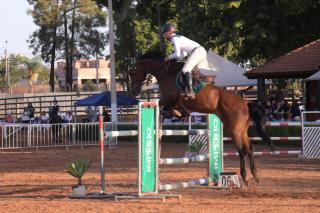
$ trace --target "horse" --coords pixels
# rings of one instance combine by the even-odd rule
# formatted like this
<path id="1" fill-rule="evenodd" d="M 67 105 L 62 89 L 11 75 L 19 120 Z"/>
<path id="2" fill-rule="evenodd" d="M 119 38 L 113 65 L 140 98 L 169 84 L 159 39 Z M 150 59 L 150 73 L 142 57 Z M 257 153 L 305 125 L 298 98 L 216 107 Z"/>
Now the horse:
<path id="1" fill-rule="evenodd" d="M 257 133 L 270 148 L 273 152 L 274 148 L 272 142 L 265 131 L 265 109 L 254 103 L 249 103 L 245 100 L 232 92 L 220 88 L 212 84 L 206 84 L 195 96 L 195 98 L 187 98 L 176 86 L 176 77 L 182 68 L 184 63 L 173 60 L 165 63 L 163 54 L 155 52 L 150 52 L 141 56 L 137 59 L 135 68 L 130 72 L 131 90 L 134 95 L 140 94 L 142 86 L 148 74 L 154 76 L 159 84 L 160 98 L 159 104 L 162 110 L 178 109 L 182 115 L 189 115 L 184 112 L 215 113 L 221 120 L 224 127 L 228 132 L 239 154 L 240 162 L 240 174 L 245 184 L 248 185 L 247 175 L 245 167 L 245 157 L 248 155 L 251 173 L 255 181 L 259 183 L 260 179 L 255 164 L 253 146 L 250 142 L 248 135 L 248 130 L 252 120 Z"/>
<path id="2" fill-rule="evenodd" d="M 51 109 L 48 114 L 49 114 L 49 118 L 50 124 L 53 124 L 51 129 L 52 131 L 53 138 L 55 141 L 55 143 L 61 143 L 61 139 L 60 136 L 62 125 L 60 124 L 64 121 L 63 120 L 55 111 Z"/>

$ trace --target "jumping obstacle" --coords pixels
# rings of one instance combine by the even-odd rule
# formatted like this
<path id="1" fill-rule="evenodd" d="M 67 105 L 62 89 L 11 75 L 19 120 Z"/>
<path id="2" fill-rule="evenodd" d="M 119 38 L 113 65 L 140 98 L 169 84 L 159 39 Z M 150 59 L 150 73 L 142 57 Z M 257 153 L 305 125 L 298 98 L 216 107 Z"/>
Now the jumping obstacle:
<path id="1" fill-rule="evenodd" d="M 303 152 L 300 150 L 280 150 L 282 151 L 269 152 L 271 151 L 254 152 L 254 155 L 258 156 L 265 155 L 301 155 Z M 270 126 L 302 126 L 302 122 L 268 122 L 267 121 L 266 126 L 272 127 Z M 190 135 L 189 138 L 189 145 L 193 144 L 194 142 L 199 141 L 206 145 L 207 141 L 207 135 L 202 135 L 198 134 L 200 135 Z M 273 141 L 291 141 L 304 140 L 305 137 L 282 136 L 278 137 L 271 137 L 269 138 Z M 238 152 L 227 152 L 223 154 L 224 157 L 229 156 L 239 156 Z M 205 155 L 208 153 L 207 146 L 203 146 L 200 152 L 201 154 Z M 189 130 L 193 132 L 192 125 L 192 119 L 190 116 L 189 121 Z M 259 137 L 249 137 L 250 140 L 252 140 L 256 141 L 263 140 Z M 224 136 L 223 141 L 230 141 L 233 139 L 230 137 L 225 137 Z M 196 115 L 205 115 L 203 114 L 198 114 L 200 113 L 193 114 L 192 112 L 191 116 Z M 253 123 L 250 124 L 253 125 Z M 302 129 L 303 131 L 303 126 Z"/>
<path id="2" fill-rule="evenodd" d="M 115 196 L 115 200 L 124 199 L 160 199 L 164 200 L 169 197 L 175 197 L 181 199 L 181 195 L 177 194 L 161 194 L 158 192 L 164 190 L 166 191 L 180 188 L 184 188 L 199 185 L 209 185 L 212 183 L 217 183 L 223 170 L 223 157 L 222 134 L 222 125 L 218 117 L 212 114 L 208 116 L 208 130 L 194 130 L 190 131 L 186 130 L 159 130 L 159 109 L 158 102 L 139 102 L 139 122 L 138 139 L 139 143 L 138 182 L 138 193 L 130 196 Z M 205 134 L 209 136 L 208 146 L 209 154 L 205 156 L 201 155 L 193 157 L 175 158 L 159 158 L 159 136 L 180 135 L 188 135 L 191 134 Z M 164 184 L 160 183 L 159 178 L 159 165 L 170 164 L 177 164 L 203 161 L 208 159 L 208 177 L 201 178 L 197 180 L 193 180 L 185 182 L 166 183 Z"/>

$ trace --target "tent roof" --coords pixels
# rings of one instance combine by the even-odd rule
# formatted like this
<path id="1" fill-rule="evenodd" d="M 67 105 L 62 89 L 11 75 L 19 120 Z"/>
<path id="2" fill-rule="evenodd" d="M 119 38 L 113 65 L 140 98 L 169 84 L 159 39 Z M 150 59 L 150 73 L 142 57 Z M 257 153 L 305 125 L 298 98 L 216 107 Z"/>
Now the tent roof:
<path id="1" fill-rule="evenodd" d="M 319 71 L 309 77 L 303 80 L 306 80 L 304 81 L 315 80 L 320 80 L 320 69 Z"/>
<path id="2" fill-rule="evenodd" d="M 203 63 L 199 66 L 199 68 L 204 75 L 215 75 L 216 77 L 215 81 L 215 85 L 224 87 L 227 86 L 253 86 L 257 85 L 257 80 L 249 79 L 243 74 L 247 71 L 245 69 L 236 64 L 235 64 L 220 56 L 215 53 L 210 49 L 208 52 L 208 62 L 207 64 Z"/>
<path id="3" fill-rule="evenodd" d="M 111 92 L 109 91 L 104 91 L 106 92 L 101 92 L 103 93 L 93 95 L 81 100 L 76 102 L 75 105 L 76 106 L 111 106 Z M 117 93 L 117 105 L 121 106 L 122 105 L 136 105 L 138 104 L 138 100 L 137 99 L 128 97 L 118 92 Z"/>

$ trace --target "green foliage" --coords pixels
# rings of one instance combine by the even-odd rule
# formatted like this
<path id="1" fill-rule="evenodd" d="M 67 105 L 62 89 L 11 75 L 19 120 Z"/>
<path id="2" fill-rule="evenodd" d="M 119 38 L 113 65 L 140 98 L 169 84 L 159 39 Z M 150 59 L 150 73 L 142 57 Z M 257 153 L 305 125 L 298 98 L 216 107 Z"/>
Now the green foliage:
<path id="1" fill-rule="evenodd" d="M 28 13 L 33 17 L 35 24 L 39 26 L 39 29 L 32 33 L 29 40 L 29 46 L 34 50 L 33 54 L 40 53 L 42 59 L 47 62 L 51 62 L 50 75 L 50 84 L 53 91 L 54 87 L 54 64 L 57 59 L 65 59 L 67 63 L 66 70 L 66 80 L 70 90 L 72 87 L 72 63 L 75 58 L 88 58 L 91 56 L 101 55 L 107 43 L 107 35 L 103 32 L 101 32 L 101 27 L 106 27 L 106 13 L 102 11 L 95 1 L 91 0 L 67 0 L 63 1 L 31 0 L 27 0 L 32 7 Z"/>
<path id="2" fill-rule="evenodd" d="M 83 89 L 85 91 L 96 91 L 97 90 L 97 86 L 96 85 L 93 81 L 89 80 L 85 81 Z"/>
<path id="3" fill-rule="evenodd" d="M 116 70 L 118 79 L 124 84 L 128 83 L 128 72 L 134 68 L 134 61 L 140 55 L 150 50 L 160 48 L 158 35 L 159 27 L 167 22 L 176 23 L 179 33 L 197 41 L 207 49 L 211 48 L 216 52 L 239 64 L 246 64 L 248 68 L 263 64 L 272 59 L 320 37 L 320 29 L 316 23 L 320 22 L 319 12 L 320 8 L 320 1 L 310 0 L 277 0 L 273 1 L 263 0 L 259 1 L 253 0 L 234 0 L 230 1 L 222 0 L 213 1 L 209 0 L 196 1 L 174 0 L 119 0 L 113 1 L 114 17 L 116 28 Z M 163 51 L 168 55 L 172 50 L 171 45 L 166 42 L 162 42 Z M 102 6 L 107 6 L 107 1 L 95 0 Z M 286 82 L 294 87 L 294 83 Z"/>
<path id="4" fill-rule="evenodd" d="M 49 73 L 48 69 L 41 61 L 41 59 L 36 57 L 31 59 L 27 57 L 19 55 L 20 54 L 11 54 L 8 59 L 9 63 L 10 81 L 11 86 L 13 86 L 23 79 L 30 80 L 32 74 L 38 73 L 38 80 L 40 80 L 44 82 L 48 82 Z M 7 86 L 6 78 L 5 73 L 5 60 L 0 60 L 0 70 L 4 70 L 4 72 L 0 77 L 0 86 L 2 87 Z"/>
<path id="5" fill-rule="evenodd" d="M 192 143 L 192 144 L 187 147 L 187 151 L 192 152 L 199 153 L 204 144 L 203 143 L 202 141 L 196 141 Z"/>
<path id="6" fill-rule="evenodd" d="M 84 174 L 88 169 L 91 163 L 91 162 L 87 160 L 75 159 L 77 160 L 73 160 L 66 165 L 67 173 L 74 177 L 78 179 L 78 184 L 79 186 L 82 185 L 82 178 Z"/>

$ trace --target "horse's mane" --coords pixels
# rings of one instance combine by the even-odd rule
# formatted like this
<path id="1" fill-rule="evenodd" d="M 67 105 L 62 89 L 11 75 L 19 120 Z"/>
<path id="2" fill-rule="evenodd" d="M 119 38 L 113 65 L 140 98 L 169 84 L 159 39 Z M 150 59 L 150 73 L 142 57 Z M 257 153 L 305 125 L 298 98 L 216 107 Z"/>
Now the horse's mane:
<path id="1" fill-rule="evenodd" d="M 165 56 L 162 52 L 154 50 L 152 51 L 148 51 L 150 52 L 145 53 L 139 57 L 138 56 L 138 60 L 145 59 L 151 59 L 164 60 Z"/>

